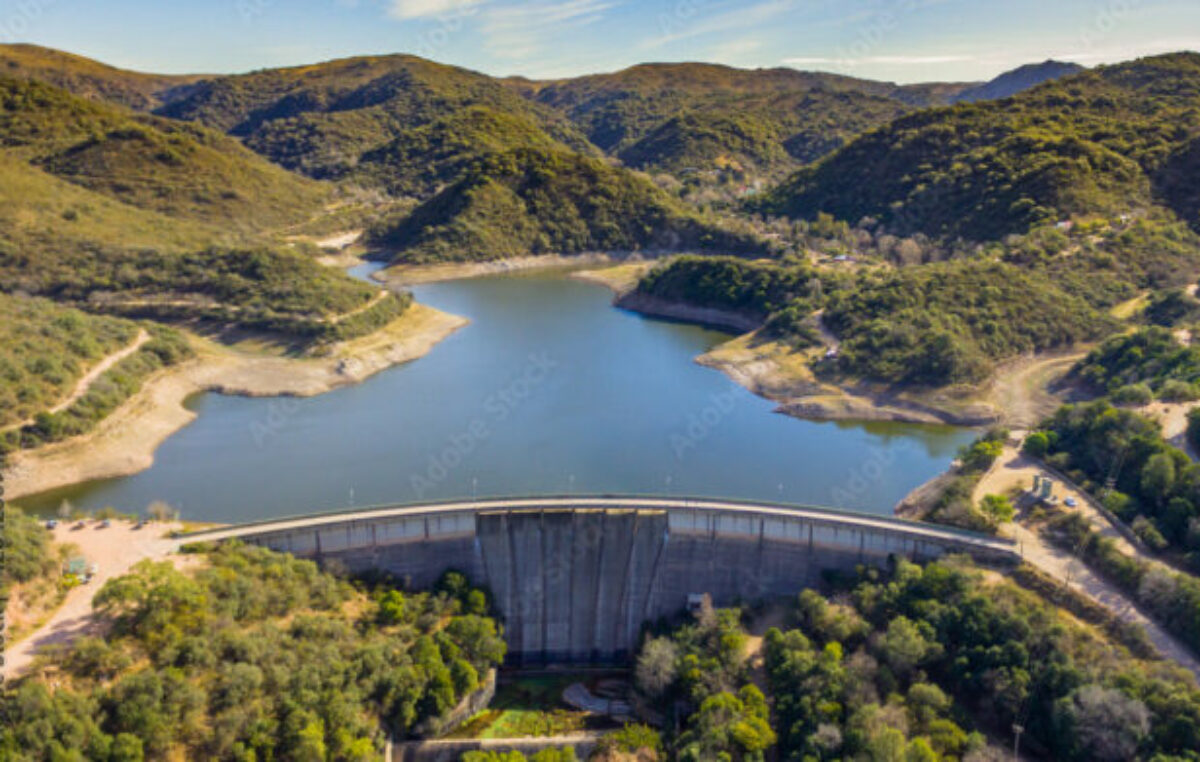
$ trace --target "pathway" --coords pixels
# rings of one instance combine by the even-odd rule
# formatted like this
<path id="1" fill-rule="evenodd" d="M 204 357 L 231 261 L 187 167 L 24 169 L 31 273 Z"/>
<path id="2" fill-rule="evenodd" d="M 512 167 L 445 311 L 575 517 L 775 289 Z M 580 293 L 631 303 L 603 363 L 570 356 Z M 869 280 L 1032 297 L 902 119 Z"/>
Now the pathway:
<path id="1" fill-rule="evenodd" d="M 118 363 L 131 356 L 142 348 L 151 338 L 150 334 L 144 329 L 139 329 L 139 333 L 129 345 L 122 349 L 107 356 L 85 373 L 76 383 L 71 393 L 65 398 L 46 412 L 56 414 L 68 409 L 88 392 L 92 384 Z M 35 419 L 31 418 L 5 427 L 0 432 L 22 428 L 33 423 Z"/>

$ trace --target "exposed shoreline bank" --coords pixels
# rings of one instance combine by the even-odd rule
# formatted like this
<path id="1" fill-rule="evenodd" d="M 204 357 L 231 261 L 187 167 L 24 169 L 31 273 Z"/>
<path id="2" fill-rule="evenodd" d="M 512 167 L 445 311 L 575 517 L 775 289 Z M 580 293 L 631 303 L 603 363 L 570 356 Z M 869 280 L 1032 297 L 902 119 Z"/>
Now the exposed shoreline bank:
<path id="1" fill-rule="evenodd" d="M 142 388 L 88 434 L 31 451 L 19 451 L 10 455 L 5 480 L 7 498 L 15 499 L 87 481 L 131 475 L 151 467 L 158 447 L 169 437 L 193 421 L 197 416 L 184 405 L 191 396 L 205 392 L 254 397 L 311 397 L 363 381 L 382 370 L 422 357 L 469 320 L 415 303 L 401 317 L 376 333 L 334 346 L 328 357 L 299 359 L 243 353 L 196 337 L 197 357 L 153 376 Z"/>
<path id="2" fill-rule="evenodd" d="M 404 265 L 389 267 L 372 274 L 373 279 L 392 288 L 405 286 L 527 271 L 560 269 L 611 265 L 629 256 L 616 253 L 593 252 L 574 255 L 542 255 L 478 262 L 453 262 L 425 265 Z"/>
<path id="3" fill-rule="evenodd" d="M 650 265 L 625 265 L 575 272 L 570 277 L 607 286 L 614 294 L 614 306 L 651 316 L 702 324 L 736 332 L 740 335 L 694 359 L 698 364 L 721 371 L 732 380 L 757 395 L 779 404 L 777 411 L 800 419 L 824 421 L 882 421 L 971 427 L 995 423 L 1000 416 L 992 406 L 980 403 L 945 406 L 904 398 L 886 390 L 841 387 L 817 380 L 808 365 L 808 356 L 760 335 L 761 322 L 746 315 L 650 297 L 635 291 L 637 279 Z"/>

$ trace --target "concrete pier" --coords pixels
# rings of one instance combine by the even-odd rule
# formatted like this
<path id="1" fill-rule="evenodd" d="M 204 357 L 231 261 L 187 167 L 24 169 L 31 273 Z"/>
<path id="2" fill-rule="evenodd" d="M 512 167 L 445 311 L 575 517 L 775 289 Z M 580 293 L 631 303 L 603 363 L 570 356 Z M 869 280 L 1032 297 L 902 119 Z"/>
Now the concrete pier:
<path id="1" fill-rule="evenodd" d="M 413 588 L 429 587 L 448 569 L 460 570 L 492 593 L 514 663 L 612 662 L 635 652 L 642 623 L 681 611 L 691 593 L 709 593 L 716 605 L 793 594 L 818 582 L 824 570 L 851 570 L 858 564 L 883 565 L 891 555 L 925 562 L 949 553 L 967 553 L 987 563 L 1009 563 L 1018 560 L 1013 544 L 1002 539 L 890 518 L 816 508 L 686 499 L 619 497 L 574 497 L 478 501 L 383 508 L 262 523 L 194 534 L 195 541 L 236 539 L 319 560 L 336 559 L 352 571 L 387 570 Z"/>

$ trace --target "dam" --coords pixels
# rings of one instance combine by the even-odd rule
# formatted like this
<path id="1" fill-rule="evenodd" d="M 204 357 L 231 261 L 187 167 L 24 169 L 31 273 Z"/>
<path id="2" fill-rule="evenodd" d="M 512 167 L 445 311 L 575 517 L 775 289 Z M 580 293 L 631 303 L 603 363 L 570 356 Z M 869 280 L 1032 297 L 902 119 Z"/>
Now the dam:
<path id="1" fill-rule="evenodd" d="M 1018 557 L 1012 541 L 898 519 L 810 507 L 685 498 L 596 496 L 499 499 L 376 508 L 250 524 L 190 534 L 187 541 L 223 541 L 235 539 L 322 562 L 335 561 L 352 572 L 386 571 L 412 589 L 429 588 L 447 570 L 461 571 L 490 592 L 497 615 L 504 624 L 511 664 L 615 662 L 635 652 L 643 623 L 680 612 L 696 595 L 709 594 L 716 606 L 790 595 L 817 584 L 826 570 L 850 571 L 860 564 L 882 566 L 892 557 L 926 562 L 950 553 L 965 553 L 988 565 L 1014 563 Z"/>

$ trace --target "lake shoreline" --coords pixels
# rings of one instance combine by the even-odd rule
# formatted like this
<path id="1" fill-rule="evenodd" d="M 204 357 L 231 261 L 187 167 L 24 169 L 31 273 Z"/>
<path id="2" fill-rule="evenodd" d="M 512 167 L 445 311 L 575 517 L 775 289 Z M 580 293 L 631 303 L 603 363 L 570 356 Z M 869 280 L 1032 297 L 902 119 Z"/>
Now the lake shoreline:
<path id="1" fill-rule="evenodd" d="M 186 407 L 187 399 L 206 392 L 248 397 L 310 397 L 359 383 L 384 370 L 420 358 L 467 323 L 467 319 L 415 303 L 400 318 L 375 333 L 333 346 L 328 357 L 298 359 L 242 353 L 196 337 L 197 357 L 153 376 L 141 389 L 89 433 L 58 443 L 11 454 L 5 478 L 6 496 L 13 500 L 89 481 L 132 475 L 152 467 L 155 453 L 166 439 L 192 422 L 197 415 Z"/>
<path id="2" fill-rule="evenodd" d="M 627 264 L 572 273 L 572 278 L 606 286 L 614 293 L 613 305 L 652 317 L 683 321 L 739 332 L 739 336 L 694 359 L 698 364 L 720 371 L 736 383 L 755 394 L 778 404 L 777 411 L 802 420 L 858 422 L 888 421 L 892 422 L 973 427 L 997 422 L 996 412 L 983 406 L 961 410 L 903 398 L 888 390 L 852 389 L 823 382 L 816 378 L 798 353 L 760 335 L 762 322 L 738 313 L 661 299 L 636 292 L 637 273 Z"/>
<path id="3" fill-rule="evenodd" d="M 610 265 L 630 256 L 620 253 L 591 252 L 572 255 L 541 255 L 477 262 L 452 262 L 424 265 L 403 265 L 388 267 L 372 274 L 372 279 L 391 288 L 514 273 Z"/>

